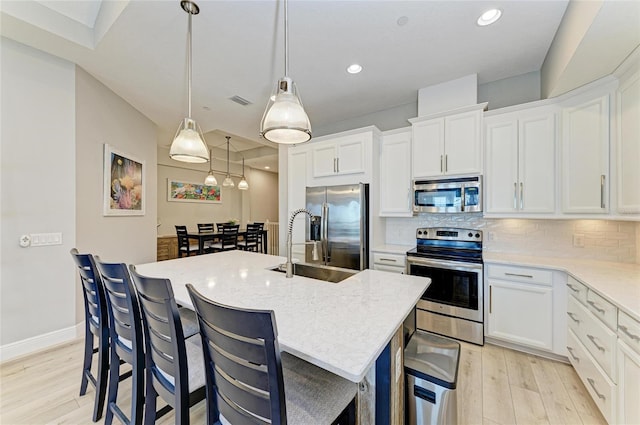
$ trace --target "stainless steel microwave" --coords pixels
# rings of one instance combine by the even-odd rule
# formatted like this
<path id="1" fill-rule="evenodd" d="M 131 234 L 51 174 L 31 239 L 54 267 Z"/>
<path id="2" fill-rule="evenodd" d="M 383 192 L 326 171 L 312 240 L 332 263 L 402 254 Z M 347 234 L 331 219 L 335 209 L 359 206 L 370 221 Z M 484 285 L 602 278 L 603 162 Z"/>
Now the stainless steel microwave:
<path id="1" fill-rule="evenodd" d="M 449 213 L 482 212 L 482 187 L 481 176 L 473 176 L 471 177 L 449 178 L 425 180 L 414 180 L 413 189 L 414 189 L 413 208 L 413 213 Z"/>

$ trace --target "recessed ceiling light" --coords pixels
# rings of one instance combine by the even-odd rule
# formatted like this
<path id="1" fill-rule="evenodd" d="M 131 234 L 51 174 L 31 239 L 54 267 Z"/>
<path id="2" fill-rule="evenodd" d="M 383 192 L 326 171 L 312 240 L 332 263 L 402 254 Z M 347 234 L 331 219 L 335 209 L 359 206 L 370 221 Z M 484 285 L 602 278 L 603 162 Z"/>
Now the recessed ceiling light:
<path id="1" fill-rule="evenodd" d="M 268 169 L 267 170 L 271 168 L 269 166 L 265 166 L 264 169 Z"/>
<path id="2" fill-rule="evenodd" d="M 500 18 L 502 13 L 500 9 L 491 9 L 486 11 L 478 18 L 477 23 L 480 26 L 486 26 L 494 23 Z"/>
<path id="3" fill-rule="evenodd" d="M 363 68 L 362 67 L 361 65 L 357 64 L 353 64 L 349 66 L 346 69 L 348 73 L 352 74 L 356 74 L 361 72 Z"/>
<path id="4" fill-rule="evenodd" d="M 409 19 L 407 16 L 402 16 L 397 19 L 397 25 L 400 26 L 404 26 L 408 23 Z"/>

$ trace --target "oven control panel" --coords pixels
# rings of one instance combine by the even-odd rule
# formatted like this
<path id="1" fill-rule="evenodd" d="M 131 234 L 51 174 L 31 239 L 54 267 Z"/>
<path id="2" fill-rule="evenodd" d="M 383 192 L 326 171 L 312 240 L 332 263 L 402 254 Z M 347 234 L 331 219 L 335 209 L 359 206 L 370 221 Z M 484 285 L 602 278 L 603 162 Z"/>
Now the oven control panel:
<path id="1" fill-rule="evenodd" d="M 449 228 L 418 228 L 416 231 L 416 238 L 419 239 L 448 240 L 459 241 L 465 241 L 482 242 L 483 238 L 482 230 L 471 229 Z"/>

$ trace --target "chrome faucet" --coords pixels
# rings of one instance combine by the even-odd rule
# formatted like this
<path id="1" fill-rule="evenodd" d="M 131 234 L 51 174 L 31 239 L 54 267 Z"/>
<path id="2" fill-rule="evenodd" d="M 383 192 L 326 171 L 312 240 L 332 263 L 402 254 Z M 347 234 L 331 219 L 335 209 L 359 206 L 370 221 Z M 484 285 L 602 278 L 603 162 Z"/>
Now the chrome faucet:
<path id="1" fill-rule="evenodd" d="M 291 216 L 289 220 L 287 238 L 287 260 L 284 266 L 286 273 L 286 277 L 289 278 L 293 277 L 292 249 L 292 232 L 294 220 L 297 215 L 301 213 L 306 213 L 309 217 L 313 217 L 313 214 L 308 209 L 302 208 L 292 212 Z M 314 261 L 315 260 L 319 259 L 317 241 L 312 241 L 308 242 L 304 242 L 304 244 L 311 243 L 314 245 L 312 253 Z"/>

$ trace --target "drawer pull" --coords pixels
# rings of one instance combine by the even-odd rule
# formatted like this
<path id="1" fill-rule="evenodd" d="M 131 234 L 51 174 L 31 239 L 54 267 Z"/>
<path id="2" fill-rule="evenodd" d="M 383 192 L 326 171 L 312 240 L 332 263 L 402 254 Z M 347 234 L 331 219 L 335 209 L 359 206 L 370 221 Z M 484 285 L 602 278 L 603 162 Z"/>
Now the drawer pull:
<path id="1" fill-rule="evenodd" d="M 595 381 L 591 378 L 587 378 L 587 380 L 590 385 L 596 394 L 598 398 L 599 398 L 602 400 L 606 400 L 606 397 L 598 392 L 596 387 L 595 386 Z"/>
<path id="2" fill-rule="evenodd" d="M 381 261 L 391 262 L 395 262 L 394 263 L 398 261 L 396 259 L 382 258 L 378 259 Z"/>
<path id="3" fill-rule="evenodd" d="M 576 362 L 580 362 L 580 359 L 578 357 L 577 358 L 573 352 L 573 348 L 568 346 L 567 345 L 567 349 L 571 356 Z"/>
<path id="4" fill-rule="evenodd" d="M 633 340 L 638 341 L 640 341 L 640 336 L 634 334 L 629 331 L 627 327 L 623 325 L 619 325 L 618 328 L 625 334 Z"/>
<path id="5" fill-rule="evenodd" d="M 579 289 L 570 284 L 567 284 L 567 285 L 569 288 L 570 289 L 574 292 L 579 293 L 580 291 Z"/>
<path id="6" fill-rule="evenodd" d="M 568 314 L 568 315 L 574 322 L 579 323 L 580 323 L 580 320 L 579 320 L 575 318 L 575 314 L 571 312 L 566 313 Z"/>
<path id="7" fill-rule="evenodd" d="M 521 277 L 528 278 L 533 278 L 533 276 L 531 275 L 519 274 L 515 273 L 511 273 L 505 272 L 504 274 L 507 276 Z"/>
<path id="8" fill-rule="evenodd" d="M 595 302 L 591 301 L 587 301 L 587 303 L 591 305 L 595 310 L 602 314 L 606 313 L 605 312 L 605 310 L 599 307 Z"/>
<path id="9" fill-rule="evenodd" d="M 601 346 L 596 342 L 596 338 L 593 336 L 589 334 L 587 334 L 587 336 L 591 341 L 597 349 L 603 352 L 605 352 L 605 348 Z"/>

